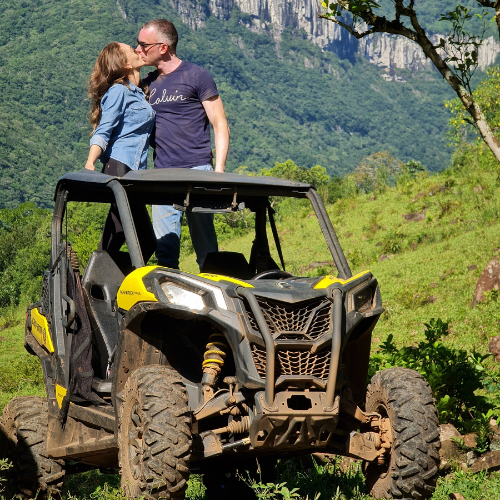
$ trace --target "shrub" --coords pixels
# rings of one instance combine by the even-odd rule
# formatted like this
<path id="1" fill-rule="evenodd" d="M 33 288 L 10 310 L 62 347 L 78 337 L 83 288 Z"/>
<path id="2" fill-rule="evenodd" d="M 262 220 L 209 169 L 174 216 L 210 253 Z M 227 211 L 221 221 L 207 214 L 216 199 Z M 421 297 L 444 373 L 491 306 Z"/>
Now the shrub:
<path id="1" fill-rule="evenodd" d="M 7 477 L 7 472 L 13 465 L 6 459 L 0 459 L 0 493 L 4 491 L 5 490 L 5 486 L 3 486 L 3 483 L 7 482 L 8 478 Z"/>
<path id="2" fill-rule="evenodd" d="M 328 203 L 334 203 L 338 200 L 344 198 L 349 198 L 357 195 L 361 192 L 353 175 L 347 175 L 341 178 L 337 176 L 332 177 L 328 183 L 328 200 L 327 198 Z"/>
<path id="3" fill-rule="evenodd" d="M 268 169 L 264 168 L 257 175 L 277 177 L 294 181 L 307 183 L 314 185 L 318 189 L 323 186 L 326 186 L 330 178 L 325 168 L 318 165 L 311 168 L 296 165 L 292 160 L 288 160 L 283 163 L 276 162 L 274 167 Z"/>
<path id="4" fill-rule="evenodd" d="M 450 422 L 463 431 L 469 431 L 483 419 L 483 415 L 488 415 L 488 404 L 484 396 L 475 393 L 499 381 L 499 372 L 488 373 L 483 363 L 490 355 L 482 355 L 474 351 L 470 353 L 464 350 L 451 348 L 444 345 L 442 339 L 448 335 L 448 324 L 440 319 L 431 319 L 425 326 L 425 340 L 420 342 L 415 346 L 397 348 L 393 341 L 393 336 L 389 335 L 386 341 L 380 345 L 380 350 L 370 359 L 370 378 L 376 372 L 382 369 L 398 366 L 414 369 L 422 374 L 428 382 L 435 398 L 441 422 Z"/>
<path id="5" fill-rule="evenodd" d="M 390 152 L 386 151 L 382 151 L 364 157 L 360 163 L 356 168 L 353 175 L 360 189 L 365 193 L 375 192 L 382 193 L 386 190 L 388 186 L 393 185 L 397 176 L 399 175 L 404 164 L 392 156 Z"/>

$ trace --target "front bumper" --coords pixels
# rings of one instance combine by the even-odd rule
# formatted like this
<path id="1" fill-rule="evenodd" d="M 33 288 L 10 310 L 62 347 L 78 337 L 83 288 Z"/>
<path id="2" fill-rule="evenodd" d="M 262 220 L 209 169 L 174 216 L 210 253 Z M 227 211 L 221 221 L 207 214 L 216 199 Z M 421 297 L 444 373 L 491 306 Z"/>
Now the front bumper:
<path id="1" fill-rule="evenodd" d="M 268 447 L 276 451 L 290 449 L 298 450 L 304 448 L 326 448 L 339 421 L 339 398 L 337 397 L 331 407 L 327 407 L 327 396 L 325 392 L 284 391 L 276 394 L 273 407 L 267 406 L 264 392 L 258 392 L 255 396 L 255 407 L 250 416 L 251 420 L 249 437 L 253 448 L 263 450 Z"/>

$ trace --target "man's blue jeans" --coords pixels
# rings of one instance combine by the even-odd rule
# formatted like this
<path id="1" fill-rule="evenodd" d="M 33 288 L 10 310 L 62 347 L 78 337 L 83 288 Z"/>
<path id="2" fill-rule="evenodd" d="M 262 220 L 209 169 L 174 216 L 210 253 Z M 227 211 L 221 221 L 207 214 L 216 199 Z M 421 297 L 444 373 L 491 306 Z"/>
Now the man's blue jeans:
<path id="1" fill-rule="evenodd" d="M 168 205 L 152 205 L 153 226 L 157 241 L 156 256 L 160 264 L 166 267 L 177 269 L 179 268 L 180 245 L 181 229 L 181 221 L 183 212 L 179 211 Z M 197 262 L 201 270 L 207 254 L 211 252 L 218 252 L 217 238 L 213 222 L 213 214 L 193 213 L 187 213 L 186 216 L 193 246 L 197 256 Z M 211 165 L 205 165 L 197 167 L 193 169 L 212 171 L 213 169 Z"/>

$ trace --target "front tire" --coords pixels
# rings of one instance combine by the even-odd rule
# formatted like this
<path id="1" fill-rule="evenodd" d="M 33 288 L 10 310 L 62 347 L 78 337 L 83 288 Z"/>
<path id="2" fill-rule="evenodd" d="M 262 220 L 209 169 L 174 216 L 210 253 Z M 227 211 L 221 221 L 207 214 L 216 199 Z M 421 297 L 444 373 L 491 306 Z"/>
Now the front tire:
<path id="1" fill-rule="evenodd" d="M 393 441 L 386 466 L 380 466 L 376 463 L 367 463 L 365 468 L 367 485 L 372 496 L 376 498 L 419 499 L 429 498 L 434 490 L 438 474 L 440 440 L 439 438 L 438 415 L 429 385 L 419 373 L 409 369 L 399 367 L 380 371 L 373 377 L 368 388 L 366 403 L 366 411 L 379 413 L 384 418 L 389 418 L 392 427 Z"/>
<path id="2" fill-rule="evenodd" d="M 65 462 L 61 460 L 55 460 L 48 457 L 47 452 L 48 404 L 46 398 L 27 396 L 12 399 L 5 407 L 2 414 L 2 425 L 7 443 L 7 456 L 14 466 L 8 472 L 7 493 L 17 497 L 34 498 L 38 494 L 37 498 L 45 498 L 57 493 L 62 486 L 65 473 Z"/>
<path id="3" fill-rule="evenodd" d="M 151 499 L 184 499 L 189 473 L 189 463 L 192 440 L 191 433 L 191 418 L 188 406 L 188 396 L 181 378 L 176 371 L 168 367 L 156 365 L 136 369 L 131 375 L 125 385 L 123 402 L 120 413 L 118 435 L 119 457 L 122 487 L 129 498 L 136 498 L 143 495 Z"/>

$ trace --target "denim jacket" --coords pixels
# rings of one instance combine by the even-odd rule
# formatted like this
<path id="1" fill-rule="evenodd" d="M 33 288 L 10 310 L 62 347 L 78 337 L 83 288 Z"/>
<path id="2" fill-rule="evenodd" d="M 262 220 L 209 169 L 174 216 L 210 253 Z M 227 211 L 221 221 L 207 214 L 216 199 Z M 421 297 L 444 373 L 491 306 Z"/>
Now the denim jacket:
<path id="1" fill-rule="evenodd" d="M 115 84 L 108 89 L 101 101 L 102 117 L 90 141 L 90 145 L 98 145 L 103 151 L 99 159 L 103 164 L 112 158 L 125 164 L 134 170 L 147 169 L 147 158 L 150 136 L 155 120 L 155 113 L 147 101 L 142 90 L 129 82 L 129 90 L 124 84 Z"/>

